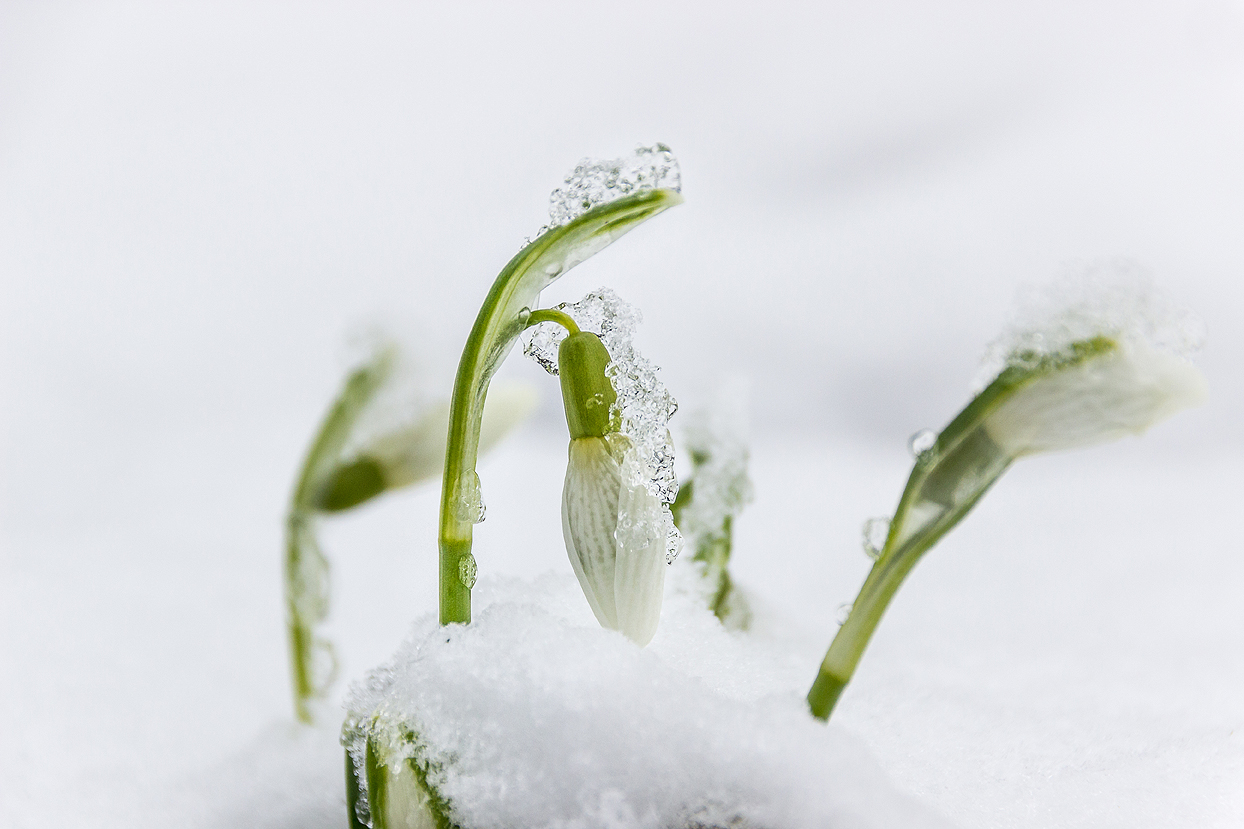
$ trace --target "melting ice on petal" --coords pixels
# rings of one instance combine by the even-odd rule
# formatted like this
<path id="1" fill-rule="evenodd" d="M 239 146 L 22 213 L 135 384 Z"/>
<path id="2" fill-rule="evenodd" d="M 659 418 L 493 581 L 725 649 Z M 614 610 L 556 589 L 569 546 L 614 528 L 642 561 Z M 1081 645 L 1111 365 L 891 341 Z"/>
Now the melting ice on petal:
<path id="1" fill-rule="evenodd" d="M 672 503 L 677 494 L 677 482 L 673 467 L 673 448 L 668 429 L 669 418 L 677 411 L 677 403 L 658 377 L 659 368 L 646 359 L 633 347 L 632 336 L 643 315 L 608 288 L 602 288 L 590 293 L 577 303 L 557 305 L 556 309 L 567 313 L 583 331 L 598 334 L 612 357 L 606 373 L 617 394 L 615 411 L 620 419 L 621 430 L 638 449 L 643 462 L 636 474 L 642 475 L 644 485 L 664 503 Z M 565 329 L 555 323 L 542 323 L 525 331 L 524 353 L 556 375 L 557 348 L 566 335 Z"/>

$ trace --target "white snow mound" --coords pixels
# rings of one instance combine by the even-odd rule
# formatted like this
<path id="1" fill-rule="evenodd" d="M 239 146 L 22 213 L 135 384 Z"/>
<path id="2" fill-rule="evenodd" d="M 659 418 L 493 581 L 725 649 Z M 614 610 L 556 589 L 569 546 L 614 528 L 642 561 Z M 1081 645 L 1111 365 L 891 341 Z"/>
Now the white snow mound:
<path id="1" fill-rule="evenodd" d="M 463 827 L 626 827 L 632 829 L 675 827 L 742 827 L 842 829 L 901 826 L 910 829 L 947 826 L 940 817 L 896 789 L 857 741 L 840 729 L 815 721 L 807 712 L 802 689 L 775 689 L 749 635 L 726 632 L 709 613 L 678 592 L 668 596 L 661 631 L 647 650 L 592 621 L 573 576 L 549 574 L 533 582 L 486 580 L 477 588 L 475 620 L 469 625 L 439 626 L 432 616 L 419 621 L 392 661 L 352 688 L 347 704 L 354 717 L 379 714 L 386 727 L 418 734 L 418 759 L 430 763 L 429 780 L 451 804 L 453 819 Z"/>

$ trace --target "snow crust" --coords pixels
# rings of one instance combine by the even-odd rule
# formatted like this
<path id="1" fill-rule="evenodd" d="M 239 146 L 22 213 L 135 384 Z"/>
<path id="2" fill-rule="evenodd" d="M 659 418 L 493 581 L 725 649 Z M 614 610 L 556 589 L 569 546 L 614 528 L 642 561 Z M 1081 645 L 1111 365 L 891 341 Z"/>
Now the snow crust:
<path id="1" fill-rule="evenodd" d="M 802 698 L 771 682 L 745 639 L 728 633 L 708 611 L 678 591 L 668 601 L 658 638 L 645 650 L 583 618 L 577 583 L 567 574 L 549 574 L 531 583 L 510 579 L 484 579 L 476 590 L 477 612 L 472 625 L 441 627 L 431 614 L 418 622 L 391 662 L 353 686 L 346 702 L 358 731 L 347 730 L 347 742 L 370 733 L 399 757 L 412 756 L 429 768 L 429 780 L 450 803 L 454 820 L 465 827 L 612 827 L 638 829 L 680 826 L 783 827 L 946 827 L 937 815 L 898 792 L 859 744 L 839 729 L 813 721 Z M 401 738 L 408 729 L 418 735 L 415 744 Z M 761 677 L 750 684 L 739 679 L 750 674 Z"/>

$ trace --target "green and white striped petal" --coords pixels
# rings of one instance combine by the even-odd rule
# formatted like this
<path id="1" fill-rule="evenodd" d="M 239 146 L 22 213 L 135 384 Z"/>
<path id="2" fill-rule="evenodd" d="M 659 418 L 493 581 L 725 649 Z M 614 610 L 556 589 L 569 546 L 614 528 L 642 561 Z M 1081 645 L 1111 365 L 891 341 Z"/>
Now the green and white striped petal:
<path id="1" fill-rule="evenodd" d="M 666 569 L 663 503 L 640 483 L 624 480 L 623 465 L 632 443 L 624 436 L 617 434 L 571 440 L 562 503 L 563 534 L 569 559 L 594 615 L 603 627 L 619 631 L 643 647 L 652 640 L 659 622 Z"/>

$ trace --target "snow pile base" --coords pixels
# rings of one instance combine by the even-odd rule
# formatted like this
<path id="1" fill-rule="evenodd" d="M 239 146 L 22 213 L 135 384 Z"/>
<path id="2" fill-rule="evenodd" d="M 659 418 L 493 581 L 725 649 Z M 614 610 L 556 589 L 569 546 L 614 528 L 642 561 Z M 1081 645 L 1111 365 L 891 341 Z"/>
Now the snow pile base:
<path id="1" fill-rule="evenodd" d="M 359 823 L 372 826 L 366 769 L 389 777 L 385 824 L 394 825 L 393 790 L 403 787 L 409 808 L 419 809 L 414 779 L 423 779 L 432 791 L 431 803 L 456 825 L 476 829 L 487 827 L 768 827 L 908 827 L 946 826 L 939 817 L 894 788 L 861 746 L 841 730 L 813 721 L 799 690 L 774 688 L 746 635 L 727 633 L 709 611 L 680 595 L 670 596 L 656 641 L 642 650 L 618 633 L 600 628 L 587 612 L 574 577 L 548 575 L 535 582 L 486 581 L 477 592 L 477 616 L 471 625 L 441 627 L 432 616 L 418 623 L 389 665 L 379 668 L 351 690 L 344 742 L 360 774 Z"/>

